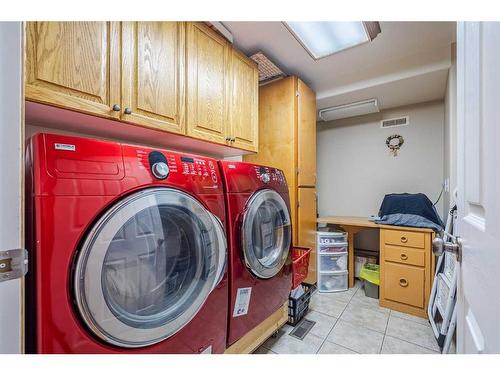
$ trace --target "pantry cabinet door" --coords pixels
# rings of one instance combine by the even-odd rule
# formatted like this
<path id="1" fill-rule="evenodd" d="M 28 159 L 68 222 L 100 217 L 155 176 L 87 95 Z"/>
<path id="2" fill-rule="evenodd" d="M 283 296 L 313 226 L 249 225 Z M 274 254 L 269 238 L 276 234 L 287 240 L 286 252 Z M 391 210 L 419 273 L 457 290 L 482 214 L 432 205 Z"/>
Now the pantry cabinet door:
<path id="1" fill-rule="evenodd" d="M 316 223 L 317 217 L 316 213 L 317 209 L 316 188 L 297 188 L 297 220 L 294 226 L 296 232 L 296 236 L 294 240 L 294 244 L 300 246 L 313 248 L 313 253 L 310 260 L 309 269 L 309 273 L 306 282 L 316 282 Z"/>
<path id="2" fill-rule="evenodd" d="M 120 104 L 120 54 L 119 23 L 113 22 L 27 22 L 26 48 L 26 99 L 107 117 L 119 118 L 120 113 L 112 109 L 114 104 Z"/>
<path id="3" fill-rule="evenodd" d="M 297 99 L 298 103 L 297 107 L 298 135 L 298 186 L 316 186 L 316 100 L 315 93 L 299 79 L 297 81 Z"/>
<path id="4" fill-rule="evenodd" d="M 122 27 L 122 42 L 123 49 L 122 60 L 122 119 L 128 121 L 145 126 L 177 133 L 185 133 L 185 22 L 123 22 Z"/>
<path id="5" fill-rule="evenodd" d="M 229 114 L 230 118 L 229 125 L 230 126 L 229 135 L 231 139 L 231 145 L 243 149 L 250 151 L 258 151 L 258 71 L 256 63 L 255 63 L 237 50 L 232 49 L 230 66 L 231 72 L 231 94 Z"/>
<path id="6" fill-rule="evenodd" d="M 187 116 L 187 135 L 217 143 L 226 144 L 228 116 L 228 95 L 229 85 L 228 58 L 229 46 L 225 39 L 207 26 L 201 23 L 189 23 L 187 33 L 187 107 L 189 108 Z"/>

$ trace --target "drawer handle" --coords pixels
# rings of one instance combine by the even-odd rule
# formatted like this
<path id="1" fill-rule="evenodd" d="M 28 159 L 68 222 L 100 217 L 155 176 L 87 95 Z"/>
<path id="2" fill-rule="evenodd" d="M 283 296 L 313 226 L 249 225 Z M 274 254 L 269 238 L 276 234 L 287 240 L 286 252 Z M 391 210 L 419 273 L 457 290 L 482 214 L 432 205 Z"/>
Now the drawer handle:
<path id="1" fill-rule="evenodd" d="M 400 256 L 401 260 L 407 260 L 408 258 L 409 257 L 405 254 L 401 254 Z"/>
<path id="2" fill-rule="evenodd" d="M 399 278 L 399 285 L 402 287 L 406 287 L 408 286 L 408 282 L 405 278 L 401 278 L 400 280 Z"/>
<path id="3" fill-rule="evenodd" d="M 408 237 L 402 236 L 400 240 L 401 240 L 402 243 L 407 243 L 408 239 L 406 238 Z"/>

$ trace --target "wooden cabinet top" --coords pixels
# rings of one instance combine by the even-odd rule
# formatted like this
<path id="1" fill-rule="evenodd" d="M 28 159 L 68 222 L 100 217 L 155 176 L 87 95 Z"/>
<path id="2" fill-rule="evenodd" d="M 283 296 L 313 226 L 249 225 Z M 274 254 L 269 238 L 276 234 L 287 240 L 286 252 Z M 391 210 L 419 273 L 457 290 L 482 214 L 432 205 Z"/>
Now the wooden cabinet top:
<path id="1" fill-rule="evenodd" d="M 325 216 L 317 219 L 317 223 L 324 224 L 332 224 L 342 226 L 362 227 L 371 228 L 387 229 L 408 231 L 423 232 L 433 232 L 433 230 L 429 228 L 404 227 L 400 226 L 378 224 L 369 220 L 365 217 L 347 216 Z"/>

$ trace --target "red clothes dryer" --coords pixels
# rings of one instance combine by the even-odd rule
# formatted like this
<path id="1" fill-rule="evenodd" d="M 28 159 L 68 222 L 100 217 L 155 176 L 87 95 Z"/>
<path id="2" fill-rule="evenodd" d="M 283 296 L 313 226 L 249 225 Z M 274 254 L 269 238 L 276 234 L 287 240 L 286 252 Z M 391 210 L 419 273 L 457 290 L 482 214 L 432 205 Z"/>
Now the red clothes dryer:
<path id="1" fill-rule="evenodd" d="M 283 172 L 277 169 L 241 162 L 219 161 L 224 183 L 227 212 L 227 227 L 229 251 L 229 278 L 230 292 L 229 296 L 228 347 L 279 309 L 288 299 L 292 283 L 291 262 L 290 251 L 292 238 L 289 195 L 288 188 Z"/>
<path id="2" fill-rule="evenodd" d="M 27 351 L 34 353 L 175 353 L 223 352 L 226 343 L 228 283 L 226 269 L 225 205 L 219 170 L 215 159 L 150 148 L 90 139 L 37 133 L 30 141 L 27 152 L 27 243 L 30 253 L 30 269 L 27 282 Z"/>

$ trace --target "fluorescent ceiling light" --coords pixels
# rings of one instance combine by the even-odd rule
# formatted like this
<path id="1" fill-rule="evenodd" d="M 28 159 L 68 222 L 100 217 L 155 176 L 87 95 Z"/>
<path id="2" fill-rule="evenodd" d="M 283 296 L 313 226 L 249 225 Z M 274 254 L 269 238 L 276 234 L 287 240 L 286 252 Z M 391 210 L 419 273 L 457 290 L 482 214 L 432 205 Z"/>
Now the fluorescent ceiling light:
<path id="1" fill-rule="evenodd" d="M 373 113 L 380 112 L 377 99 L 373 98 L 374 99 L 370 99 L 357 102 L 327 108 L 319 110 L 319 118 L 324 121 L 329 121 L 358 116 Z"/>
<path id="2" fill-rule="evenodd" d="M 351 47 L 368 42 L 376 36 L 380 30 L 372 37 L 367 29 L 367 25 L 360 20 L 355 22 L 285 22 L 284 24 L 294 36 L 314 59 L 319 59 Z"/>

